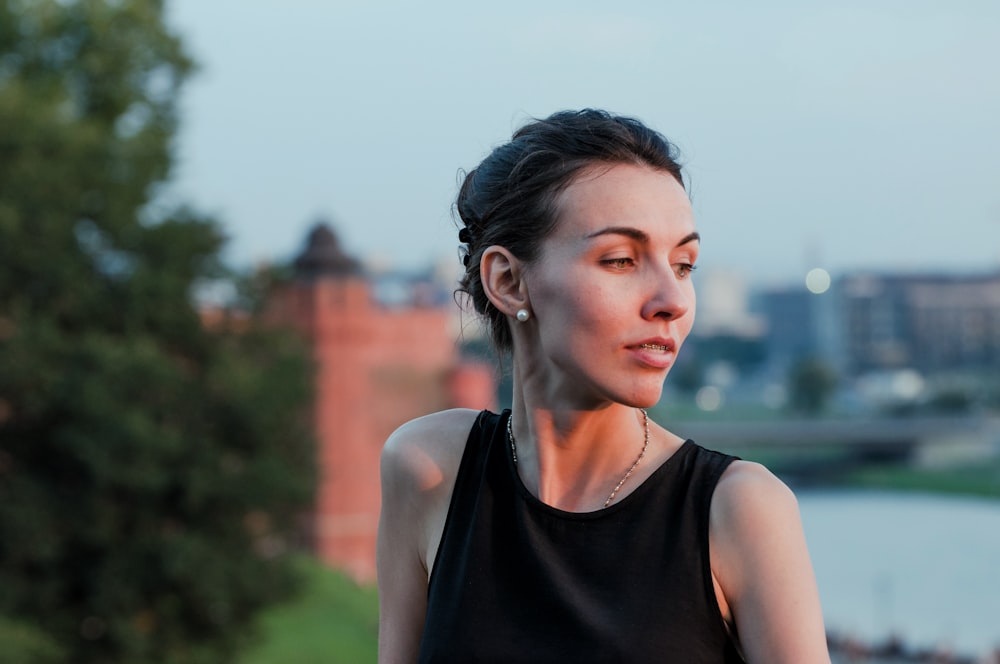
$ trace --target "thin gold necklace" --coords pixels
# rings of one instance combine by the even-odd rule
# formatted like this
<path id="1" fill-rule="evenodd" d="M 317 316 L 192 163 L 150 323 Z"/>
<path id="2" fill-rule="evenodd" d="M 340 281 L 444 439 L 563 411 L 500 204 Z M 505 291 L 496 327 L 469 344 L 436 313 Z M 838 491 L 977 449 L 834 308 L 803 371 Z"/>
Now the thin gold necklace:
<path id="1" fill-rule="evenodd" d="M 639 409 L 643 416 L 644 424 L 644 441 L 642 449 L 630 467 L 622 477 L 605 502 L 603 506 L 605 509 L 610 505 L 618 492 L 633 472 L 643 457 L 647 450 L 649 441 L 649 421 L 646 409 Z M 512 417 L 508 417 L 507 423 L 507 435 L 509 442 L 514 463 L 516 467 L 518 461 L 517 452 L 515 439 L 512 430 Z"/>

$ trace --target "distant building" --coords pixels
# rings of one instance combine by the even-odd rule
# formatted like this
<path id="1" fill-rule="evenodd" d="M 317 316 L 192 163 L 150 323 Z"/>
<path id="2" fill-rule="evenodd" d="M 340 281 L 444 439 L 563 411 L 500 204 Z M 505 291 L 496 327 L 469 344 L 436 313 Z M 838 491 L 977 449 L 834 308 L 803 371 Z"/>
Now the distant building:
<path id="1" fill-rule="evenodd" d="M 840 301 L 839 305 L 846 354 L 852 373 L 908 368 L 928 373 L 959 369 L 1000 370 L 1000 273 L 969 276 L 943 275 L 853 275 L 842 279 L 839 285 Z"/>
<path id="2" fill-rule="evenodd" d="M 316 399 L 314 417 L 318 449 L 319 479 L 313 536 L 316 550 L 322 561 L 345 570 L 361 582 L 375 579 L 375 541 L 380 502 L 378 460 L 385 440 L 404 421 L 448 407 L 496 408 L 494 368 L 461 357 L 457 343 L 454 303 L 430 296 L 423 288 L 407 303 L 395 285 L 392 306 L 380 304 L 373 295 L 373 284 L 355 260 L 344 253 L 331 227 L 320 223 L 311 230 L 304 251 L 294 260 L 295 280 L 275 295 L 267 312 L 272 320 L 295 327 L 310 341 L 316 364 Z"/>
<path id="3" fill-rule="evenodd" d="M 770 363 L 779 367 L 787 367 L 804 358 L 818 356 L 821 352 L 821 342 L 818 330 L 818 298 L 827 296 L 817 296 L 800 286 L 794 287 L 769 289 L 758 294 L 756 300 L 759 309 L 766 321 L 766 353 Z"/>
<path id="4" fill-rule="evenodd" d="M 759 338 L 763 334 L 766 324 L 762 316 L 752 313 L 749 308 L 750 300 L 748 285 L 745 278 L 735 273 L 717 270 L 698 275 L 696 290 L 698 299 L 697 312 L 694 324 L 693 334 L 704 337 L 721 336 L 729 336 L 745 338 Z"/>
<path id="5" fill-rule="evenodd" d="M 776 366 L 786 366 L 806 356 L 823 359 L 844 376 L 857 376 L 869 373 L 912 369 L 924 374 L 953 370 L 1000 370 L 1000 273 L 984 275 L 898 274 L 853 274 L 837 279 L 830 291 L 816 295 L 801 287 L 766 290 L 755 295 L 757 308 L 765 318 L 768 362 Z"/>

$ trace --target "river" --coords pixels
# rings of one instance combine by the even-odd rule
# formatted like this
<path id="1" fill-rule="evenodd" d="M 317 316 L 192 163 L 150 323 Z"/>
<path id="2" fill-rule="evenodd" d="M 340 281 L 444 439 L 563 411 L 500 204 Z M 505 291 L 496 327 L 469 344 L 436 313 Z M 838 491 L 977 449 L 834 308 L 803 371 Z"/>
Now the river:
<path id="1" fill-rule="evenodd" d="M 978 655 L 1000 646 L 1000 500 L 877 491 L 843 490 L 798 490 L 797 495 L 816 574 L 828 631 L 854 636 L 867 641 L 883 641 L 891 634 L 899 635 L 912 648 L 948 647 L 961 654 Z"/>

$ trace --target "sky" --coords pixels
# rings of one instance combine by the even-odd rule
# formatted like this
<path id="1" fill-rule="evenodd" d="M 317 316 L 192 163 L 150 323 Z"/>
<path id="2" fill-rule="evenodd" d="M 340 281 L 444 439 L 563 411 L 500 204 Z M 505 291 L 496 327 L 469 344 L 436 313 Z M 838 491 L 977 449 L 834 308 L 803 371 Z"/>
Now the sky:
<path id="1" fill-rule="evenodd" d="M 501 2 L 290 0 L 168 0 L 168 18 L 201 68 L 183 91 L 177 167 L 170 195 L 217 217 L 230 238 L 225 257 L 236 266 L 287 260 L 300 251 L 306 232 L 320 218 L 332 224 L 346 250 L 372 266 L 415 271 L 438 262 L 458 267 L 456 226 L 451 211 L 461 169 L 470 169 L 529 119 L 567 108 L 596 107 L 639 118 L 671 139 L 681 150 L 702 242 L 701 267 L 742 275 L 753 284 L 798 280 L 815 266 L 840 275 L 859 271 L 978 272 L 1000 269 L 1000 38 L 1000 3 L 990 0 L 876 0 L 727 2 L 512 0 Z"/>

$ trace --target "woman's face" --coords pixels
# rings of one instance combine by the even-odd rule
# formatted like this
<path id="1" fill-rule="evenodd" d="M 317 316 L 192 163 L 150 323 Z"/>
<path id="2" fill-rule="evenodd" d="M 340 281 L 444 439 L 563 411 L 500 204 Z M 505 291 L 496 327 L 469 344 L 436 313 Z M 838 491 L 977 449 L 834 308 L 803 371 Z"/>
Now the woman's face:
<path id="1" fill-rule="evenodd" d="M 671 174 L 640 165 L 599 165 L 582 171 L 556 199 L 557 221 L 554 231 L 543 243 L 539 257 L 524 269 L 532 316 L 523 336 L 529 380 L 539 381 L 544 391 L 592 403 L 611 401 L 648 408 L 660 400 L 663 382 L 692 326 L 695 310 L 695 295 L 690 272 L 698 256 L 699 243 L 687 194 Z"/>

